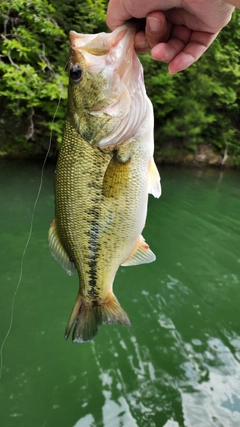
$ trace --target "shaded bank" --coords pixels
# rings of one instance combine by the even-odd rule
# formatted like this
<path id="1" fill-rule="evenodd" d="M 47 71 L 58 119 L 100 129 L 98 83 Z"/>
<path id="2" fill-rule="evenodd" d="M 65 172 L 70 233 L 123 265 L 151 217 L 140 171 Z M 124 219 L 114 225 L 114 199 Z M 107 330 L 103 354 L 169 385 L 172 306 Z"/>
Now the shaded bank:
<path id="1" fill-rule="evenodd" d="M 212 144 L 202 144 L 198 145 L 195 151 L 186 149 L 186 148 L 169 143 L 162 146 L 157 145 L 155 148 L 155 160 L 158 165 L 172 165 L 189 167 L 204 168 L 208 167 L 215 168 L 240 168 L 240 155 L 228 155 L 228 149 L 226 146 L 224 153 L 221 153 L 216 150 Z M 43 161 L 46 155 L 48 147 L 50 143 L 50 135 L 47 138 L 43 139 L 41 145 L 34 144 L 32 147 L 27 144 L 23 146 L 20 153 L 18 149 L 18 143 L 12 139 L 7 149 L 0 150 L 0 159 L 21 160 L 21 159 L 30 160 L 36 160 Z M 48 156 L 48 160 L 52 162 L 57 162 L 58 149 L 54 143 L 51 143 L 52 147 Z"/>
<path id="2" fill-rule="evenodd" d="M 226 147 L 223 154 L 217 152 L 211 144 L 200 144 L 195 151 L 189 151 L 185 149 L 175 148 L 172 144 L 168 144 L 160 149 L 158 149 L 156 155 L 155 154 L 157 164 L 176 165 L 182 165 L 188 167 L 221 167 L 240 168 L 240 156 L 234 156 L 228 154 L 228 148 Z"/>

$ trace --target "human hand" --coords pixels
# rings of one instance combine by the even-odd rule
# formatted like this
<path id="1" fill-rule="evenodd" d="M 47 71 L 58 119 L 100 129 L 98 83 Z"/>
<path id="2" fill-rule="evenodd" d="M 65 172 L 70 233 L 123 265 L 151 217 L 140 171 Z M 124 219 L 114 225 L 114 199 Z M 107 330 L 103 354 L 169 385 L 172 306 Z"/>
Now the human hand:
<path id="1" fill-rule="evenodd" d="M 137 33 L 135 37 L 135 47 L 137 52 L 144 53 L 151 49 L 152 57 L 157 60 L 160 60 L 169 64 L 168 68 L 170 73 L 175 73 L 185 69 L 198 60 L 211 44 L 219 32 L 230 20 L 234 7 L 230 4 L 223 0 L 156 0 L 150 0 L 146 3 L 145 0 L 110 0 L 108 7 L 106 22 L 110 29 L 114 29 L 133 17 L 140 19 L 145 18 L 145 29 Z M 229 0 L 233 4 L 240 7 L 240 0 Z"/>

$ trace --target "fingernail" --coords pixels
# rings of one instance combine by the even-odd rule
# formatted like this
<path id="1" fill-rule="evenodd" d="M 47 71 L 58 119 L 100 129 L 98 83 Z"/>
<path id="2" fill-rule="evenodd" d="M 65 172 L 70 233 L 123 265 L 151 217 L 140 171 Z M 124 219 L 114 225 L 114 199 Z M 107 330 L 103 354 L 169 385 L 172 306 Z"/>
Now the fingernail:
<path id="1" fill-rule="evenodd" d="M 145 49 L 149 47 L 148 44 L 147 40 L 145 39 L 146 40 L 138 41 L 136 45 L 136 42 L 135 45 L 136 49 Z"/>
<path id="2" fill-rule="evenodd" d="M 158 19 L 154 17 L 148 17 L 147 19 L 147 23 L 150 30 L 156 32 L 161 30 L 162 28 L 162 22 Z"/>

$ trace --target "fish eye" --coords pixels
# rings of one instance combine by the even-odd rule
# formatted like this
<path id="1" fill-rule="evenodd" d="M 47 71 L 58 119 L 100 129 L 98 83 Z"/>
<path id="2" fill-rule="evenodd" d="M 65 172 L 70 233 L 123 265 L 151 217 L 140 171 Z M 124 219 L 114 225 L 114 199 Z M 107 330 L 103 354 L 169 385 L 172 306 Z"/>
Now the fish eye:
<path id="1" fill-rule="evenodd" d="M 74 82 L 78 82 L 81 78 L 82 74 L 82 70 L 78 64 L 74 65 L 73 66 L 70 70 L 70 77 Z"/>

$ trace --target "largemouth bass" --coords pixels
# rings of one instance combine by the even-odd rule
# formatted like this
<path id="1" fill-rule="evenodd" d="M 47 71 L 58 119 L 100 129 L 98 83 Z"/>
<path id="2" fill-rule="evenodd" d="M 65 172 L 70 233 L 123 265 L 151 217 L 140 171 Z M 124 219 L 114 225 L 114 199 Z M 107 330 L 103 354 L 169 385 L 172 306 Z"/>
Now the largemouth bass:
<path id="1" fill-rule="evenodd" d="M 72 337 L 73 342 L 87 342 L 95 336 L 101 324 L 113 324 L 118 322 L 125 326 L 130 326 L 131 322 L 114 295 L 112 290 L 114 278 L 120 265 L 126 266 L 152 262 L 155 256 L 141 235 L 145 223 L 147 211 L 148 193 L 160 197 L 160 177 L 153 159 L 153 109 L 144 87 L 142 68 L 134 50 L 135 26 L 127 23 L 111 33 L 102 33 L 95 35 L 85 35 L 70 31 L 71 48 L 68 61 L 69 73 L 68 103 L 64 133 L 56 168 L 55 191 L 55 217 L 49 231 L 49 245 L 52 253 L 70 275 L 76 268 L 80 281 L 79 293 L 66 329 L 66 339 L 74 325 Z"/>

